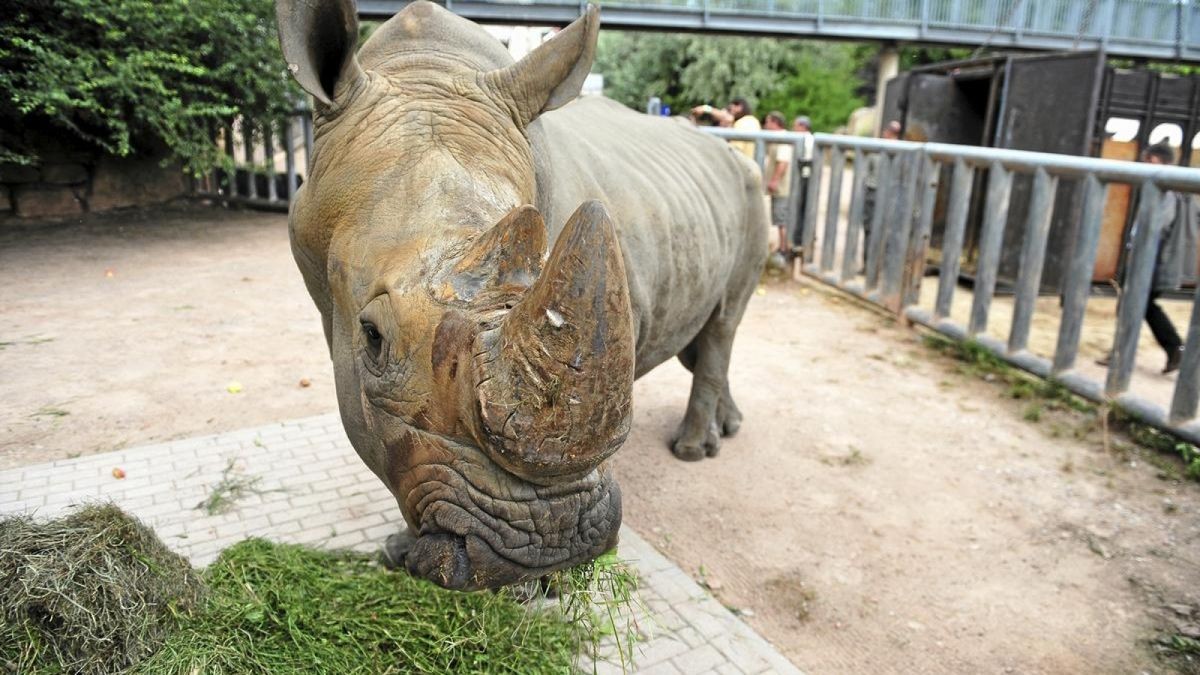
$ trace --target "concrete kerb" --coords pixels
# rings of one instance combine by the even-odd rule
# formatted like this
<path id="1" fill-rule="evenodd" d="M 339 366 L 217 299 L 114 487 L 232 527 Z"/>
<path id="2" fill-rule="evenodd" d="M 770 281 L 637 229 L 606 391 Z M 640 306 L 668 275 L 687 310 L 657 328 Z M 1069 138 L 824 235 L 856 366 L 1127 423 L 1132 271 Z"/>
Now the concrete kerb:
<path id="1" fill-rule="evenodd" d="M 286 542 L 371 552 L 403 521 L 392 496 L 359 459 L 346 439 L 338 415 L 328 414 L 253 428 L 0 471 L 0 514 L 29 513 L 39 517 L 54 517 L 78 504 L 110 500 L 153 527 L 167 545 L 201 567 L 212 562 L 222 549 L 251 535 Z M 641 579 L 639 611 L 632 618 L 640 635 L 632 673 L 801 673 L 772 646 L 628 527 L 622 529 L 619 557 L 634 565 Z M 226 477 L 253 482 L 250 491 L 223 512 L 210 513 L 200 505 Z M 598 673 L 621 672 L 611 639 L 602 645 Z M 579 665 L 583 672 L 593 671 L 591 659 L 582 659 Z"/>

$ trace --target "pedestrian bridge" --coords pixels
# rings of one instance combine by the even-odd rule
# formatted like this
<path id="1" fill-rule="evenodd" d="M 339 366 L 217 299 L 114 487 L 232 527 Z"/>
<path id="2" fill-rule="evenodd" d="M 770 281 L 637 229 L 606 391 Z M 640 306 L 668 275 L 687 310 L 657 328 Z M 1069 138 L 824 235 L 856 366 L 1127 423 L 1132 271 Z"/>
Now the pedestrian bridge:
<path id="1" fill-rule="evenodd" d="M 1037 50 L 1103 50 L 1112 56 L 1200 62 L 1200 1 L 1194 0 L 601 0 L 603 23 L 610 28 L 877 41 Z M 557 0 L 441 0 L 446 8 L 479 23 L 563 25 L 580 15 L 586 3 Z M 388 18 L 412 0 L 358 0 L 359 16 L 370 19 Z"/>

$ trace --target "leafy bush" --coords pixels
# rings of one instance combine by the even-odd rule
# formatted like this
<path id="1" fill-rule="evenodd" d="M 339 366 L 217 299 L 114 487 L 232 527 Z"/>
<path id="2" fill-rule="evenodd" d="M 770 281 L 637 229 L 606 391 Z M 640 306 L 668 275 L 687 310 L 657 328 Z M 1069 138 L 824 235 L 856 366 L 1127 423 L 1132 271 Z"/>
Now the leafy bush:
<path id="1" fill-rule="evenodd" d="M 38 163 L 38 140 L 65 134 L 108 154 L 124 156 L 164 149 L 196 174 L 211 168 L 220 155 L 213 139 L 218 128 L 240 114 L 258 120 L 281 117 L 291 106 L 297 91 L 287 78 L 278 46 L 272 0 L 13 0 L 5 5 L 5 19 L 0 24 L 0 162 Z"/>

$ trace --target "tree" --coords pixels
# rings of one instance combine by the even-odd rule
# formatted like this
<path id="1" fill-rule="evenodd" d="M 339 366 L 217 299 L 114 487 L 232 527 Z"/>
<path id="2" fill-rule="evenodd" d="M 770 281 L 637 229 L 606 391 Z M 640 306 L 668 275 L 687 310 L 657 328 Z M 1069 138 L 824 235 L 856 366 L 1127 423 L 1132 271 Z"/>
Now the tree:
<path id="1" fill-rule="evenodd" d="M 269 0 L 10 0 L 0 27 L 0 162 L 38 163 L 36 139 L 64 135 L 112 155 L 123 156 L 165 149 L 195 174 L 212 168 L 220 154 L 214 142 L 215 129 L 240 115 L 259 120 L 281 117 L 290 110 L 297 91 L 287 78 L 275 33 L 273 3 Z"/>
<path id="2" fill-rule="evenodd" d="M 766 38 L 723 37 L 607 31 L 601 34 L 595 69 L 605 76 L 605 95 L 640 111 L 650 96 L 658 96 L 676 112 L 683 112 L 700 103 L 722 105 L 736 95 L 747 99 L 760 117 L 771 109 L 778 109 L 790 118 L 802 113 L 811 117 L 817 130 L 829 130 L 843 123 L 848 113 L 861 104 L 854 92 L 861 82 L 856 73 L 859 65 L 852 47 L 842 44 Z"/>

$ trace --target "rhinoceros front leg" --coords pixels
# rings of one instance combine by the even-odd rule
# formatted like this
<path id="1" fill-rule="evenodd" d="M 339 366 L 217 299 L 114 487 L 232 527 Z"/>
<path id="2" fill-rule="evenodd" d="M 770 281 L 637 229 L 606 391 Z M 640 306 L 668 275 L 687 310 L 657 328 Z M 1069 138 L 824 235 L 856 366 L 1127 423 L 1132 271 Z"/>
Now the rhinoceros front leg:
<path id="1" fill-rule="evenodd" d="M 741 415 L 729 394 L 728 369 L 734 336 L 741 312 L 736 312 L 735 317 L 723 316 L 719 307 L 687 349 L 679 355 L 680 361 L 694 374 L 687 410 L 672 442 L 672 452 L 678 458 L 687 461 L 696 461 L 719 454 L 720 437 L 731 435 L 740 427 Z"/>

